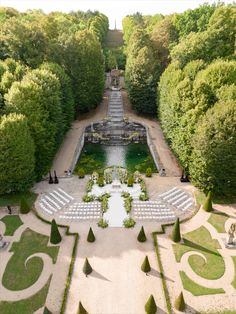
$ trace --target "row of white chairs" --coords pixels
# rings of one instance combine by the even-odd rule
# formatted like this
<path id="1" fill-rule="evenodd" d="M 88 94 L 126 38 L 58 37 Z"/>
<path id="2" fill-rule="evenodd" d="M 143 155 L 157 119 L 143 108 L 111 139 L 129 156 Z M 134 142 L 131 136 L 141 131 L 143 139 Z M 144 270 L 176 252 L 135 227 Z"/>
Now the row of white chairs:
<path id="1" fill-rule="evenodd" d="M 99 219 L 100 217 L 99 215 L 95 216 L 73 216 L 69 215 L 71 216 L 64 215 L 60 215 L 59 218 L 62 219 L 81 219 L 86 220 L 95 219 Z"/>
<path id="2" fill-rule="evenodd" d="M 141 208 L 135 208 L 134 211 L 141 212 L 174 212 L 168 208 L 162 209 L 155 209 L 143 208 L 139 209 Z"/>
<path id="3" fill-rule="evenodd" d="M 102 209 L 98 208 L 69 208 L 69 211 L 75 211 L 79 212 L 77 211 L 84 212 L 88 212 L 99 211 Z"/>
<path id="4" fill-rule="evenodd" d="M 57 212 L 57 209 L 52 206 L 46 199 L 41 199 L 41 200 L 40 204 L 44 204 L 44 206 L 45 206 L 50 210 L 54 212 Z"/>
<path id="5" fill-rule="evenodd" d="M 174 216 L 169 215 L 171 216 L 164 216 L 160 217 L 152 216 L 137 216 L 136 219 L 141 219 L 139 220 L 144 219 L 146 219 L 153 220 L 151 219 L 163 221 L 168 220 L 174 220 L 177 218 Z"/>
<path id="6" fill-rule="evenodd" d="M 54 213 L 46 207 L 44 205 L 41 201 L 40 203 L 40 208 L 42 209 L 47 213 L 51 215 L 52 214 Z"/>
<path id="7" fill-rule="evenodd" d="M 74 200 L 74 198 L 70 195 L 60 188 L 57 189 L 68 198 L 71 200 Z"/>
<path id="8" fill-rule="evenodd" d="M 88 215 L 99 214 L 102 212 L 100 211 L 83 211 L 85 212 L 77 211 L 65 211 L 64 214 L 73 214 Z"/>

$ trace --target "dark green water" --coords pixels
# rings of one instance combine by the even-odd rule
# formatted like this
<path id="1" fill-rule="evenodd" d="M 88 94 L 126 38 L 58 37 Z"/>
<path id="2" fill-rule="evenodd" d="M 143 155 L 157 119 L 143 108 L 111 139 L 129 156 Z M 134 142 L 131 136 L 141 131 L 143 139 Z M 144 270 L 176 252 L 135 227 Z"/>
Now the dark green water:
<path id="1" fill-rule="evenodd" d="M 97 144 L 85 144 L 75 169 L 75 173 L 80 167 L 84 169 L 86 173 L 91 173 L 94 171 L 103 171 L 103 169 L 109 166 L 121 166 L 127 168 L 129 172 L 133 172 L 138 169 L 141 172 L 145 172 L 147 168 L 151 167 L 154 173 L 156 171 L 156 167 L 149 150 L 148 146 L 144 144 L 131 144 L 124 146 L 109 146 Z"/>

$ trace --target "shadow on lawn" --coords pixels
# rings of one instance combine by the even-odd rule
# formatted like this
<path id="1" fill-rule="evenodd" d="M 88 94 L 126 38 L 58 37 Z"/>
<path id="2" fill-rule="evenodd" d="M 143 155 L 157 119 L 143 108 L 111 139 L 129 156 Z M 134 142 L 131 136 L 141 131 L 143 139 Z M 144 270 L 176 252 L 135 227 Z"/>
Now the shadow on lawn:
<path id="1" fill-rule="evenodd" d="M 184 239 L 184 245 L 190 247 L 194 249 L 199 250 L 206 253 L 211 254 L 218 256 L 221 256 L 218 252 L 208 249 L 207 248 L 193 242 L 184 238 L 183 241 Z"/>

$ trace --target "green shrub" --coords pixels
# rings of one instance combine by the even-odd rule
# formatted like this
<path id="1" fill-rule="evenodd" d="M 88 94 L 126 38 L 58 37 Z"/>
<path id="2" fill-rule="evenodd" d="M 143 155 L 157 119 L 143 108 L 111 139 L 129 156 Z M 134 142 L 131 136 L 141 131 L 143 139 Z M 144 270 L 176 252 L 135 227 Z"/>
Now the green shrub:
<path id="1" fill-rule="evenodd" d="M 203 205 L 203 209 L 207 212 L 211 212 L 213 210 L 212 203 L 212 193 L 213 192 L 209 191 L 206 199 Z"/>
<path id="2" fill-rule="evenodd" d="M 97 183 L 99 187 L 103 187 L 104 185 L 104 177 L 102 176 L 100 176 L 97 181 Z"/>
<path id="3" fill-rule="evenodd" d="M 108 221 L 107 221 L 102 218 L 98 221 L 98 224 L 97 222 L 98 227 L 105 228 L 109 227 L 108 226 Z"/>
<path id="4" fill-rule="evenodd" d="M 89 263 L 88 259 L 86 257 L 85 262 L 83 267 L 83 271 L 87 278 L 87 274 L 88 276 L 93 270 L 90 264 Z"/>
<path id="5" fill-rule="evenodd" d="M 129 197 L 125 198 L 124 202 L 124 206 L 126 210 L 127 213 L 130 213 L 132 208 L 132 204 L 133 198 L 131 196 L 127 196 Z"/>
<path id="6" fill-rule="evenodd" d="M 87 183 L 86 189 L 87 193 L 92 191 L 93 186 L 94 182 L 92 179 L 89 179 Z"/>
<path id="7" fill-rule="evenodd" d="M 25 214 L 29 213 L 31 209 L 26 199 L 24 198 L 22 198 L 20 202 L 20 212 L 21 214 Z"/>
<path id="8" fill-rule="evenodd" d="M 141 242 L 145 242 L 146 241 L 146 237 L 144 229 L 144 227 L 142 226 L 137 238 L 138 241 Z"/>
<path id="9" fill-rule="evenodd" d="M 147 314 L 155 314 L 157 310 L 157 308 L 153 295 L 151 295 L 148 300 L 145 306 L 145 310 Z"/>
<path id="10" fill-rule="evenodd" d="M 51 228 L 50 241 L 52 244 L 56 244 L 60 243 L 62 239 L 60 233 L 58 229 L 57 223 L 56 223 L 55 219 L 53 219 L 51 224 Z"/>
<path id="11" fill-rule="evenodd" d="M 79 306 L 77 314 L 88 314 L 88 313 L 83 306 L 81 302 L 79 302 Z"/>
<path id="12" fill-rule="evenodd" d="M 122 192 L 121 196 L 125 198 L 128 198 L 130 195 L 130 193 L 128 192 Z"/>
<path id="13" fill-rule="evenodd" d="M 175 223 L 172 231 L 172 235 L 171 237 L 174 242 L 179 242 L 181 241 L 180 226 L 179 219 L 178 217 Z"/>
<path id="14" fill-rule="evenodd" d="M 95 241 L 95 237 L 92 229 L 91 226 L 88 233 L 87 240 L 89 242 L 94 242 Z"/>
<path id="15" fill-rule="evenodd" d="M 85 173 L 84 169 L 80 168 L 78 171 L 78 177 L 81 179 L 85 177 Z"/>
<path id="16" fill-rule="evenodd" d="M 145 258 L 141 266 L 141 270 L 147 274 L 147 273 L 151 271 L 151 269 L 149 261 L 148 256 L 145 256 Z"/>
<path id="17" fill-rule="evenodd" d="M 182 313 L 185 309 L 186 305 L 185 306 L 185 302 L 182 291 L 179 296 L 176 298 L 175 303 L 175 307 L 178 311 L 182 311 Z"/>
<path id="18" fill-rule="evenodd" d="M 129 217 L 129 218 L 124 219 L 123 224 L 125 228 L 133 228 L 134 227 L 136 223 L 133 218 Z"/>
<path id="19" fill-rule="evenodd" d="M 147 193 L 146 185 L 144 180 L 142 179 L 141 178 L 139 183 L 140 183 L 141 190 L 143 193 Z"/>
<path id="20" fill-rule="evenodd" d="M 146 177 L 152 177 L 152 169 L 151 168 L 147 168 L 146 171 Z"/>
<path id="21" fill-rule="evenodd" d="M 84 195 L 82 199 L 84 203 L 85 202 L 90 202 L 95 201 L 96 197 L 97 196 L 91 195 L 85 194 L 87 195 Z"/>
<path id="22" fill-rule="evenodd" d="M 52 314 L 52 312 L 47 309 L 49 308 L 45 307 L 44 310 L 43 314 Z"/>
<path id="23" fill-rule="evenodd" d="M 139 200 L 144 201 L 150 200 L 149 199 L 148 195 L 146 192 L 141 194 L 140 193 Z"/>
<path id="24" fill-rule="evenodd" d="M 134 182 L 134 178 L 133 177 L 129 177 L 127 183 L 128 187 L 133 187 Z"/>

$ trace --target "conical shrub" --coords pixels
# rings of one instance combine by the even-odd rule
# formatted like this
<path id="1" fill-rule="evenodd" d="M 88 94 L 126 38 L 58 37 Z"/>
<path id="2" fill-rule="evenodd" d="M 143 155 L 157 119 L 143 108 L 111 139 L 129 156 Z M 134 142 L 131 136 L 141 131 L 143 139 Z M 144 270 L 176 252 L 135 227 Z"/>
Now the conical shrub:
<path id="1" fill-rule="evenodd" d="M 179 219 L 178 217 L 175 223 L 172 231 L 172 235 L 171 237 L 174 242 L 179 242 L 181 241 L 180 226 Z"/>
<path id="2" fill-rule="evenodd" d="M 88 259 L 86 257 L 85 262 L 83 267 L 83 271 L 86 276 L 90 274 L 93 270 L 90 264 L 89 263 Z"/>
<path id="3" fill-rule="evenodd" d="M 92 228 L 90 227 L 87 238 L 88 243 L 89 242 L 94 242 L 96 238 L 95 238 Z"/>
<path id="4" fill-rule="evenodd" d="M 82 304 L 83 303 L 79 302 L 79 306 L 77 314 L 89 314 L 85 309 Z"/>
<path id="5" fill-rule="evenodd" d="M 153 295 L 151 295 L 148 300 L 145 306 L 145 310 L 147 314 L 155 314 L 157 310 L 157 308 Z"/>
<path id="6" fill-rule="evenodd" d="M 62 239 L 60 233 L 58 229 L 57 223 L 56 223 L 55 219 L 53 219 L 51 224 L 51 228 L 50 241 L 52 244 L 56 244 L 60 243 Z"/>
<path id="7" fill-rule="evenodd" d="M 183 298 L 183 293 L 181 292 L 179 296 L 176 298 L 175 303 L 175 308 L 179 311 L 184 311 L 186 306 L 185 303 L 184 296 Z"/>
<path id="8" fill-rule="evenodd" d="M 144 227 L 142 226 L 137 238 L 138 241 L 141 242 L 145 242 L 147 240 L 146 237 L 144 229 Z"/>
<path id="9" fill-rule="evenodd" d="M 29 213 L 31 209 L 26 199 L 24 198 L 22 198 L 20 204 L 20 212 L 21 214 L 25 214 Z"/>
<path id="10" fill-rule="evenodd" d="M 203 209 L 207 212 L 211 212 L 213 210 L 212 203 L 212 193 L 213 192 L 209 191 L 206 199 L 203 205 Z"/>
<path id="11" fill-rule="evenodd" d="M 146 256 L 141 266 L 141 270 L 147 274 L 147 273 L 151 271 L 151 269 L 149 261 L 148 256 Z"/>
<path id="12" fill-rule="evenodd" d="M 49 310 L 46 306 L 44 309 L 44 310 L 43 314 L 52 314 L 51 310 L 50 312 Z"/>

